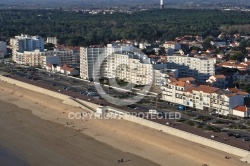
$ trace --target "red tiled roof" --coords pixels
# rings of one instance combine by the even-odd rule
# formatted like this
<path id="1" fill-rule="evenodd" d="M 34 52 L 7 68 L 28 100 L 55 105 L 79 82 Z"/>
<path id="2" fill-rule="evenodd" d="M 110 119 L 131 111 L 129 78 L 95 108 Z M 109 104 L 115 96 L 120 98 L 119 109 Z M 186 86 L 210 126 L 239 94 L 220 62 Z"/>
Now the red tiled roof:
<path id="1" fill-rule="evenodd" d="M 236 93 L 229 93 L 227 94 L 224 95 L 228 97 L 232 97 L 238 94 Z"/>
<path id="2" fill-rule="evenodd" d="M 70 72 L 74 70 L 74 68 L 67 68 L 67 72 L 68 71 Z"/>
<path id="3" fill-rule="evenodd" d="M 179 86 L 184 87 L 186 83 L 187 82 L 178 81 L 173 82 L 169 83 L 176 86 Z"/>
<path id="4" fill-rule="evenodd" d="M 196 80 L 192 77 L 185 77 L 181 78 L 178 78 L 178 80 L 183 82 L 190 81 L 194 81 Z"/>
<path id="5" fill-rule="evenodd" d="M 214 77 L 218 79 L 223 78 L 227 78 L 223 75 L 214 75 Z"/>
<path id="6" fill-rule="evenodd" d="M 248 107 L 242 106 L 238 106 L 233 109 L 241 112 L 246 112 L 247 108 Z"/>
<path id="7" fill-rule="evenodd" d="M 205 85 L 201 85 L 199 86 L 194 90 L 197 91 L 201 91 L 205 93 L 211 93 L 215 92 L 219 90 L 219 88 L 217 88 Z"/>
<path id="8" fill-rule="evenodd" d="M 230 89 L 227 89 L 233 93 L 235 93 L 239 91 L 236 87 L 234 88 L 228 88 Z"/>
<path id="9" fill-rule="evenodd" d="M 47 67 L 52 67 L 52 64 L 47 64 Z"/>
<path id="10" fill-rule="evenodd" d="M 169 80 L 172 82 L 176 82 L 177 80 L 175 78 L 171 78 L 170 76 Z"/>

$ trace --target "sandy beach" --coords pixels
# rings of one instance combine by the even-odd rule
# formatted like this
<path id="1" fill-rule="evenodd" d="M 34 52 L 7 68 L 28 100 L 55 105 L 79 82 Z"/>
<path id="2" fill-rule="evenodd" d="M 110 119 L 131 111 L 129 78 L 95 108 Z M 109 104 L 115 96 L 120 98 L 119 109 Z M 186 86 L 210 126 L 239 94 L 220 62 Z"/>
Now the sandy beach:
<path id="1" fill-rule="evenodd" d="M 0 103 L 1 107 L 0 122 L 0 163 L 6 163 L 15 165 L 2 156 L 11 156 L 11 158 L 15 158 L 15 162 L 25 165 L 58 165 L 62 166 L 75 165 L 107 166 L 120 165 L 117 160 L 123 158 L 125 162 L 121 165 L 128 166 L 138 166 L 143 165 L 152 166 L 156 165 L 171 166 L 200 166 L 205 163 L 211 166 L 243 166 L 248 164 L 241 162 L 239 157 L 231 155 L 170 135 L 133 123 L 122 120 L 117 120 L 91 119 L 87 118 L 70 120 L 67 115 L 71 112 L 83 112 L 83 109 L 64 104 L 60 100 L 6 83 L 0 81 Z M 230 159 L 225 159 L 226 154 L 230 156 Z"/>

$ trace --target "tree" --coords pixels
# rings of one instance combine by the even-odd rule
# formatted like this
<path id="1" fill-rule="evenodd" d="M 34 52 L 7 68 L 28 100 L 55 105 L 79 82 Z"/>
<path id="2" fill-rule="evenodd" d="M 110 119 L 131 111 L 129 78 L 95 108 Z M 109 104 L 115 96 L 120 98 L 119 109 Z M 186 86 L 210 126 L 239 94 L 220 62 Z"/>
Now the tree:
<path id="1" fill-rule="evenodd" d="M 203 48 L 207 50 L 208 49 L 212 48 L 211 41 L 213 41 L 213 37 L 209 36 L 210 37 L 205 38 L 202 44 Z"/>
<path id="2" fill-rule="evenodd" d="M 250 93 L 250 84 L 245 84 L 243 89 L 245 89 L 243 90 L 249 93 Z"/>

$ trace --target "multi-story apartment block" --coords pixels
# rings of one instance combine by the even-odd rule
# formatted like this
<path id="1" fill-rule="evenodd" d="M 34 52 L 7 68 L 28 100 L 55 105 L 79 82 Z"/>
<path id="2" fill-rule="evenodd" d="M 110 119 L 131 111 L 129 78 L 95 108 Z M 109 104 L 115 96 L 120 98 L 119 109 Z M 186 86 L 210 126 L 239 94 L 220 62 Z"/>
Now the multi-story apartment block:
<path id="1" fill-rule="evenodd" d="M 249 97 L 249 93 L 243 92 L 237 89 L 228 89 L 224 90 L 217 88 L 205 85 L 196 86 L 192 84 L 190 84 L 186 82 L 177 81 L 175 82 L 171 82 L 166 85 L 161 87 L 162 91 L 162 100 L 165 100 L 174 103 L 183 105 L 201 110 L 214 111 L 220 114 L 226 115 L 231 114 L 233 114 L 233 109 L 238 106 L 240 105 L 244 105 L 244 99 L 245 97 Z"/>
<path id="2" fill-rule="evenodd" d="M 38 50 L 30 51 L 18 52 L 16 53 L 15 62 L 19 64 L 33 66 L 40 66 L 44 67 L 47 65 L 46 62 L 46 57 L 57 56 L 59 59 L 59 64 L 75 65 L 79 64 L 79 60 L 80 58 L 78 53 L 78 55 L 72 52 L 74 51 L 70 50 L 60 50 L 54 49 L 56 50 L 48 51 L 42 51 Z"/>
<path id="3" fill-rule="evenodd" d="M 91 46 L 86 48 L 82 47 L 80 49 L 80 77 L 84 79 L 92 79 L 104 77 L 106 78 L 110 77 L 107 72 L 107 57 L 115 53 L 129 52 L 133 51 L 133 47 L 130 45 L 128 45 L 108 44 L 107 47 L 99 46 Z"/>
<path id="4" fill-rule="evenodd" d="M 53 51 L 48 51 L 46 52 L 51 52 L 55 55 L 53 56 L 58 56 L 59 58 L 59 63 L 63 65 L 63 64 L 72 65 L 79 65 L 80 61 L 80 56 L 79 52 L 75 52 L 72 50 L 62 50 L 56 49 Z"/>
<path id="5" fill-rule="evenodd" d="M 215 75 L 215 66 L 214 68 L 215 63 L 214 59 L 201 58 L 197 58 L 185 56 L 168 56 L 167 59 L 168 62 L 167 63 L 169 69 L 178 69 L 179 71 L 179 77 L 193 77 L 195 78 L 197 82 L 206 82 L 206 81 L 210 76 Z"/>
<path id="6" fill-rule="evenodd" d="M 160 70 L 154 69 L 154 85 L 157 86 L 165 86 L 167 83 L 169 78 L 178 78 L 178 69 L 169 69 L 165 68 Z"/>
<path id="7" fill-rule="evenodd" d="M 153 67 L 146 55 L 142 54 L 138 54 L 126 52 L 121 54 L 115 53 L 114 53 L 107 57 L 107 74 L 108 78 L 118 78 L 127 82 L 133 83 L 139 85 L 151 85 L 153 81 Z"/>
<path id="8" fill-rule="evenodd" d="M 13 56 L 12 57 L 13 61 L 17 61 L 16 59 L 17 53 L 23 53 L 25 51 L 31 51 L 38 50 L 42 52 L 43 50 L 44 52 L 44 39 L 42 37 L 36 36 L 30 36 L 21 34 L 23 35 L 19 36 L 15 36 L 15 38 L 10 39 L 10 45 L 11 45 L 13 50 L 12 51 Z"/>
<path id="9" fill-rule="evenodd" d="M 87 48 L 81 47 L 80 50 L 80 77 L 84 79 L 92 79 L 101 77 L 99 76 L 98 75 L 98 70 L 104 71 L 105 71 L 105 68 L 103 67 L 99 68 L 101 69 L 97 69 L 94 67 L 96 63 L 97 67 L 98 65 L 102 66 L 101 65 L 102 58 L 106 59 L 107 51 L 105 47 L 97 46 L 92 46 Z"/>

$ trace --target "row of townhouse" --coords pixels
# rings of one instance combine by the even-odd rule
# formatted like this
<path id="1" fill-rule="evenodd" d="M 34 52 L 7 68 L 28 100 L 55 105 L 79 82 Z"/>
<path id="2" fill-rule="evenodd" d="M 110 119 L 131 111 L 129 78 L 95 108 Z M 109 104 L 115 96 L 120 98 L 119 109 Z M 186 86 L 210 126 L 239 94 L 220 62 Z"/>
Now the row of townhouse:
<path id="1" fill-rule="evenodd" d="M 195 78 L 197 82 L 206 82 L 206 81 L 210 76 L 215 75 L 215 60 L 212 58 L 198 58 L 186 56 L 181 56 L 175 55 L 173 56 L 168 56 L 167 59 L 167 65 L 169 69 L 178 69 L 179 71 L 179 77 L 190 77 L 190 76 Z"/>
<path id="2" fill-rule="evenodd" d="M 241 71 L 249 71 L 250 69 L 250 63 L 248 62 L 239 62 L 234 60 L 230 60 L 226 62 L 222 62 L 215 66 L 219 69 L 219 68 L 223 68 L 236 69 L 237 69 Z"/>
<path id="3" fill-rule="evenodd" d="M 171 82 L 166 85 L 161 87 L 162 93 L 162 100 L 182 105 L 201 110 L 206 110 L 210 112 L 214 111 L 215 112 L 224 115 L 230 115 L 228 114 L 239 116 L 234 112 L 238 112 L 237 107 L 244 106 L 244 97 L 250 97 L 248 93 L 241 91 L 235 88 L 227 89 L 221 89 L 205 85 L 196 86 L 187 82 L 178 81 L 174 81 L 176 82 Z M 245 109 L 244 117 L 250 115 L 249 109 Z"/>

